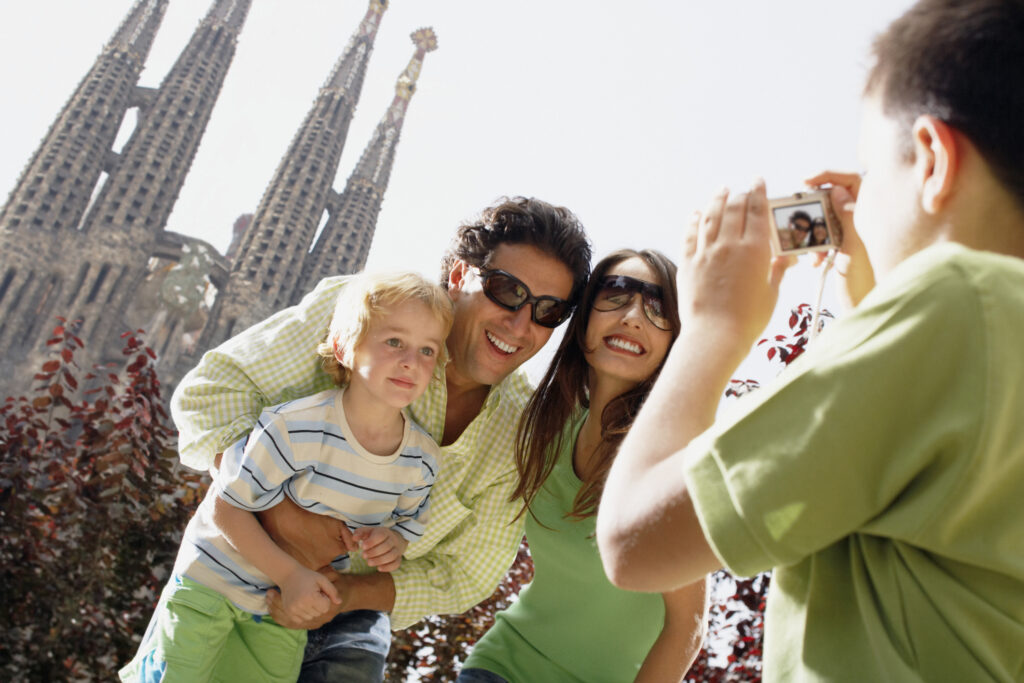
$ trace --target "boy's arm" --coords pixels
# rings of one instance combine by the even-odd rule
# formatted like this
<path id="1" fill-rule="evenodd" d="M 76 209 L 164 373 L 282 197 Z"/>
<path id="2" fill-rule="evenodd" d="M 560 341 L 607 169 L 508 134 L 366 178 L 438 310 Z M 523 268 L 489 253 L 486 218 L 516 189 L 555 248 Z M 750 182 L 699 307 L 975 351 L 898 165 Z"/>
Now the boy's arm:
<path id="1" fill-rule="evenodd" d="M 490 596 L 514 560 L 523 537 L 523 519 L 515 519 L 519 506 L 509 502 L 517 477 L 513 470 L 495 480 L 474 498 L 470 508 L 460 504 L 448 487 L 435 486 L 432 491 L 432 519 L 427 536 L 431 537 L 452 517 L 459 520 L 456 527 L 445 533 L 427 553 L 414 559 L 406 558 L 395 572 L 359 575 L 341 574 L 325 570 L 338 590 L 342 603 L 331 612 L 361 609 L 391 611 L 392 629 L 406 628 L 427 615 L 461 613 Z M 281 621 L 280 597 L 272 591 L 267 595 L 272 617 L 289 628 L 317 628 L 332 617 L 327 615 L 310 622 Z"/>
<path id="2" fill-rule="evenodd" d="M 690 585 L 662 595 L 665 607 L 664 625 L 660 634 L 645 659 L 634 683 L 656 683 L 668 681 L 681 681 L 699 653 L 704 638 L 707 612 L 706 578 Z"/>
<path id="3" fill-rule="evenodd" d="M 751 192 L 730 196 L 725 189 L 716 195 L 703 215 L 695 215 L 685 231 L 683 251 L 678 273 L 680 317 L 685 323 L 645 404 L 624 441 L 609 474 L 597 519 L 597 537 L 605 570 L 613 583 L 627 589 L 664 592 L 698 581 L 722 565 L 705 538 L 684 480 L 683 450 L 689 442 L 713 424 L 718 403 L 731 376 L 767 324 L 777 298 L 778 284 L 789 261 L 771 258 L 767 199 L 763 183 L 759 181 Z"/>
<path id="4" fill-rule="evenodd" d="M 263 407 L 315 393 L 330 386 L 330 379 L 322 372 L 315 348 L 327 330 L 337 295 L 345 281 L 344 277 L 326 278 L 297 305 L 283 310 L 235 336 L 204 355 L 197 366 L 186 375 L 178 385 L 171 399 L 172 416 L 179 433 L 179 453 L 183 464 L 198 470 L 209 470 L 217 453 L 249 432 Z"/>
<path id="5" fill-rule="evenodd" d="M 312 618 L 324 612 L 327 607 L 320 593 L 324 594 L 337 604 L 340 600 L 330 580 L 321 574 L 303 567 L 274 543 L 252 513 L 234 506 L 218 495 L 214 503 L 213 522 L 224 537 L 245 559 L 269 577 L 283 591 L 290 613 L 300 618 Z"/>

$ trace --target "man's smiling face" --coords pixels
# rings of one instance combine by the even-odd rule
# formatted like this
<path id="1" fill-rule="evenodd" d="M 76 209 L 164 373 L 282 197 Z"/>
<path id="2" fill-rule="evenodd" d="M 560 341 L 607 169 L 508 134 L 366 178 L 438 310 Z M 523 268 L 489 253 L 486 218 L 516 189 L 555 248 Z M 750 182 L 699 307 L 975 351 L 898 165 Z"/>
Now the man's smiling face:
<path id="1" fill-rule="evenodd" d="M 463 384 L 495 385 L 540 350 L 550 337 L 553 330 L 537 324 L 531 320 L 532 306 L 528 304 L 516 311 L 509 311 L 491 301 L 482 290 L 482 280 L 466 262 L 457 261 L 449 277 L 449 293 L 454 305 L 455 319 L 447 344 L 451 359 L 447 369 L 447 379 Z M 557 258 L 534 246 L 523 244 L 501 244 L 493 252 L 485 267 L 506 271 L 522 281 L 534 296 L 552 296 L 565 299 L 570 297 L 573 281 L 569 268 Z"/>

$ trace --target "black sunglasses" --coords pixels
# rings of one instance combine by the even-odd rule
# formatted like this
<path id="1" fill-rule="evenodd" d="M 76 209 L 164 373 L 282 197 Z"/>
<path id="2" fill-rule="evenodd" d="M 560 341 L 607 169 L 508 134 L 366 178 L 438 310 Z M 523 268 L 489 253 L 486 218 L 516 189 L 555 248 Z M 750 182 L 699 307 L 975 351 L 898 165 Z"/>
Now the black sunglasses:
<path id="1" fill-rule="evenodd" d="M 569 301 L 553 296 L 533 296 L 528 287 L 520 280 L 506 271 L 495 269 L 485 269 L 475 266 L 470 266 L 481 277 L 483 293 L 493 302 L 508 311 L 517 311 L 527 304 L 532 304 L 531 319 L 538 325 L 549 328 L 555 328 L 566 320 L 571 314 L 573 306 Z"/>
<path id="2" fill-rule="evenodd" d="M 593 304 L 593 308 L 599 311 L 613 311 L 624 307 L 632 301 L 635 294 L 640 293 L 642 297 L 642 307 L 645 315 L 649 321 L 659 329 L 671 332 L 671 323 L 665 310 L 662 287 L 624 275 L 608 275 L 602 279 Z"/>

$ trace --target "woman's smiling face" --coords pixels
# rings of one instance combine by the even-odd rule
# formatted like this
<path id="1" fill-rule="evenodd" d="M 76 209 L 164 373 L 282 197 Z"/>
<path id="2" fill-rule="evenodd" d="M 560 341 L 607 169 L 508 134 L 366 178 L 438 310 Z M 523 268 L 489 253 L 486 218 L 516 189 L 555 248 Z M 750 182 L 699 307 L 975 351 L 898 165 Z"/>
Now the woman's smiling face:
<path id="1" fill-rule="evenodd" d="M 621 393 L 642 382 L 652 375 L 662 362 L 671 343 L 673 333 L 658 328 L 644 314 L 642 296 L 638 293 L 622 308 L 611 311 L 601 311 L 591 308 L 586 335 L 585 357 L 595 381 L 614 381 L 622 384 Z M 670 283 L 661 283 L 656 272 L 640 257 L 631 257 L 613 266 L 607 271 L 606 276 L 623 275 L 663 287 Z"/>

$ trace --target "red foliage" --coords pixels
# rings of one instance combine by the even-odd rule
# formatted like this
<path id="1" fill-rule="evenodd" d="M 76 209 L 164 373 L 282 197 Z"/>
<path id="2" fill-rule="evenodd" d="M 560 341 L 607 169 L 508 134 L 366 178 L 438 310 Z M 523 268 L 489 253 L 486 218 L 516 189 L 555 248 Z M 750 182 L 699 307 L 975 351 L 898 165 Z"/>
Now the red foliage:
<path id="1" fill-rule="evenodd" d="M 82 376 L 74 358 L 84 344 L 62 320 L 47 343 L 52 357 L 41 366 L 31 396 L 10 397 L 0 407 L 0 592 L 12 608 L 0 612 L 0 678 L 7 680 L 107 680 L 134 652 L 174 558 L 180 534 L 203 493 L 199 476 L 180 467 L 173 447 L 174 431 L 168 426 L 150 350 L 142 342 L 138 332 L 125 334 L 124 355 L 135 358 L 120 374 L 97 369 Z M 79 397 L 79 382 L 91 387 Z"/>
<path id="2" fill-rule="evenodd" d="M 788 365 L 805 352 L 810 337 L 809 332 L 813 319 L 813 310 L 810 304 L 805 303 L 792 310 L 788 323 L 791 331 L 788 335 L 782 334 L 759 340 L 758 346 L 770 343 L 767 353 L 768 360 L 774 360 L 776 355 L 784 365 Z M 822 310 L 818 328 L 824 327 L 824 318 L 833 318 L 832 314 L 826 310 Z"/>
<path id="3" fill-rule="evenodd" d="M 724 570 L 715 573 L 712 579 L 713 602 L 710 610 L 708 634 L 703 649 L 686 677 L 686 682 L 719 683 L 735 682 L 754 683 L 761 681 L 765 600 L 770 582 L 770 573 L 764 573 L 749 579 L 737 579 Z M 767 353 L 769 361 L 777 357 L 784 366 L 791 363 L 805 352 L 809 339 L 809 331 L 813 321 L 813 308 L 808 304 L 801 304 L 792 310 L 788 323 L 791 332 L 760 340 L 759 345 L 770 343 Z M 759 388 L 759 383 L 753 380 L 732 379 L 726 391 L 726 397 L 737 397 Z M 829 311 L 822 311 L 821 318 L 833 318 Z"/>

